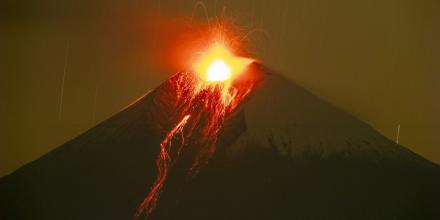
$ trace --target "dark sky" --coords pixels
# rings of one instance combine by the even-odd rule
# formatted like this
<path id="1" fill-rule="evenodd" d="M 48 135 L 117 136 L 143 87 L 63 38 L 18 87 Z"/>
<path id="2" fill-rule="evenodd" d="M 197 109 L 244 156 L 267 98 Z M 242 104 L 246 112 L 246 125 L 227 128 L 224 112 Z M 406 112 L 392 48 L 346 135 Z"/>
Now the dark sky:
<path id="1" fill-rule="evenodd" d="M 149 63 L 147 58 L 159 50 L 155 36 L 161 32 L 151 28 L 142 28 L 152 22 L 151 17 L 176 18 L 203 20 L 224 15 L 234 20 L 236 25 L 249 35 L 250 52 L 266 64 L 318 96 L 348 111 L 374 127 L 390 139 L 396 140 L 397 127 L 400 123 L 399 143 L 435 162 L 440 163 L 440 104 L 437 97 L 440 91 L 440 3 L 435 0 L 377 0 L 363 1 L 341 0 L 263 0 L 253 1 L 213 0 L 204 2 L 205 10 L 197 1 L 169 0 L 93 1 L 79 0 L 57 1 L 21 1 L 8 0 L 0 2 L 0 97 L 2 101 L 0 107 L 0 177 L 33 160 L 121 110 L 125 106 L 174 72 L 173 68 Z"/>

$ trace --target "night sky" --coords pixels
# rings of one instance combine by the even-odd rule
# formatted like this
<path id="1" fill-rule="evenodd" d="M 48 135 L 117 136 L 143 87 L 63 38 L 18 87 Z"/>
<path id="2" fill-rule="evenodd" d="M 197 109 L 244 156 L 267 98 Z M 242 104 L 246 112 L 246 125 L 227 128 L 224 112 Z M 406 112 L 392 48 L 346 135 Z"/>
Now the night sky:
<path id="1" fill-rule="evenodd" d="M 235 24 L 245 32 L 250 32 L 248 37 L 250 53 L 264 63 L 325 100 L 347 111 L 371 125 L 392 140 L 396 140 L 397 128 L 400 124 L 399 143 L 432 161 L 440 164 L 440 104 L 437 97 L 440 91 L 440 2 L 435 0 L 378 0 L 362 1 L 340 0 L 312 0 L 204 1 L 205 10 L 197 1 L 169 0 L 94 1 L 84 0 L 52 1 L 21 1 L 8 0 L 0 2 L 0 97 L 2 101 L 0 105 L 0 177 L 37 158 L 116 113 L 135 99 L 156 86 L 179 69 L 175 66 L 169 66 L 162 62 L 149 62 L 162 47 L 157 41 L 157 37 L 167 33 L 149 26 L 151 17 L 176 18 L 193 19 L 201 21 L 223 15 L 233 19 Z"/>

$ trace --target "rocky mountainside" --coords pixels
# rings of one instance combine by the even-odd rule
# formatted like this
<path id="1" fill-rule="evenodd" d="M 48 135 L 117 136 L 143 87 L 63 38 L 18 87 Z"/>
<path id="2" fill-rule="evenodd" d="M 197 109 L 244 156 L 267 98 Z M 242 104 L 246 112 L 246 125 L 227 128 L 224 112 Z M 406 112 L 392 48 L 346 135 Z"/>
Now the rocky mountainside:
<path id="1" fill-rule="evenodd" d="M 347 113 L 317 98 L 307 91 L 276 74 L 265 74 L 263 84 L 226 122 L 219 139 L 217 151 L 208 163 L 194 176 L 170 175 L 155 210 L 148 219 L 439 219 L 440 213 L 440 167 L 387 139 L 371 127 Z M 153 183 L 157 173 L 155 162 L 163 136 L 173 125 L 173 93 L 168 81 L 119 113 L 51 152 L 0 179 L 0 219 L 131 219 Z"/>

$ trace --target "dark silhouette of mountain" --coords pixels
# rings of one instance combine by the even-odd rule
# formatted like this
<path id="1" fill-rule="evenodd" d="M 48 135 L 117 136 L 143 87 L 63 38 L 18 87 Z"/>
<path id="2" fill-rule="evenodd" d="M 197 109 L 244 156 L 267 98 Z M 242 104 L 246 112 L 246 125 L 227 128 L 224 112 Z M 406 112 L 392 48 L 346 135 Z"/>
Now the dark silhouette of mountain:
<path id="1" fill-rule="evenodd" d="M 175 173 L 168 178 L 157 206 L 149 219 L 440 219 L 440 167 L 428 161 L 405 148 L 387 139 L 365 123 L 319 99 L 308 92 L 276 74 L 265 74 L 263 85 L 227 120 L 220 136 L 217 151 L 208 164 L 201 168 L 197 175 L 189 177 L 176 163 Z M 0 219 L 132 219 L 139 205 L 148 193 L 156 175 L 155 160 L 159 151 L 159 145 L 165 134 L 175 123 L 172 104 L 175 100 L 168 81 L 121 112 L 47 154 L 0 179 Z"/>

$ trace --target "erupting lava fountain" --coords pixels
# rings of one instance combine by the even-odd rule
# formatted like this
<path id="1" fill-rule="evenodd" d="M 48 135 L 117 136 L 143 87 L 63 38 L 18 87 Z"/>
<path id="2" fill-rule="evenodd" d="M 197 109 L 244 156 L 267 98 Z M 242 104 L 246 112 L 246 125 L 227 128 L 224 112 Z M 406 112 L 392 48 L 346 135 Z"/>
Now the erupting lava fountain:
<path id="1" fill-rule="evenodd" d="M 257 85 L 258 77 L 252 76 L 249 66 L 255 60 L 237 56 L 229 48 L 224 36 L 218 33 L 215 38 L 196 59 L 193 64 L 191 72 L 179 72 L 170 79 L 172 89 L 176 97 L 172 114 L 176 116 L 172 127 L 166 134 L 160 145 L 160 152 L 156 160 L 157 172 L 157 177 L 151 188 L 149 193 L 140 206 L 134 218 L 143 216 L 148 217 L 156 206 L 160 194 L 171 169 L 179 157 L 186 156 L 191 162 L 188 171 L 193 175 L 209 160 L 216 150 L 217 138 L 225 120 L 253 89 Z"/>

